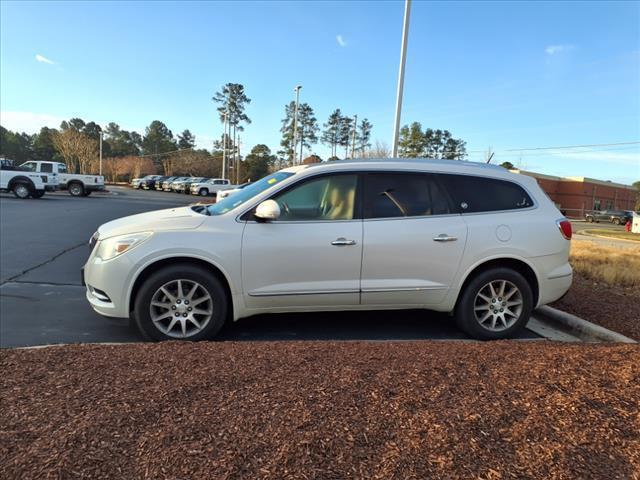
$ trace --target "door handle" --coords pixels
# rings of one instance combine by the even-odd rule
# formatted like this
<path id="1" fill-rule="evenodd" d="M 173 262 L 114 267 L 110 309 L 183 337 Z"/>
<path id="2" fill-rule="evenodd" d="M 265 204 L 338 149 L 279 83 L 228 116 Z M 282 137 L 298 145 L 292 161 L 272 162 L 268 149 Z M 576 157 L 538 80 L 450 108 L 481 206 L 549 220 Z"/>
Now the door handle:
<path id="1" fill-rule="evenodd" d="M 441 234 L 433 238 L 434 241 L 439 242 L 447 242 L 456 241 L 458 238 L 454 236 L 450 236 L 447 234 Z"/>
<path id="2" fill-rule="evenodd" d="M 353 240 L 348 240 L 343 237 L 341 237 L 331 242 L 332 245 L 337 246 L 344 246 L 355 245 L 357 241 Z"/>

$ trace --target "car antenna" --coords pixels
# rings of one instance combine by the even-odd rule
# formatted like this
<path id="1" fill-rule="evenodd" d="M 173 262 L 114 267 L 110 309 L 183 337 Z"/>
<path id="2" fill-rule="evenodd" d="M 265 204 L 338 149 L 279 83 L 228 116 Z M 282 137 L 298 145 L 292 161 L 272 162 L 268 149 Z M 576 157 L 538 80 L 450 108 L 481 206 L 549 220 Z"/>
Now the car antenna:
<path id="1" fill-rule="evenodd" d="M 489 164 L 495 153 L 496 152 L 492 152 L 488 158 L 486 162 L 488 164 Z"/>

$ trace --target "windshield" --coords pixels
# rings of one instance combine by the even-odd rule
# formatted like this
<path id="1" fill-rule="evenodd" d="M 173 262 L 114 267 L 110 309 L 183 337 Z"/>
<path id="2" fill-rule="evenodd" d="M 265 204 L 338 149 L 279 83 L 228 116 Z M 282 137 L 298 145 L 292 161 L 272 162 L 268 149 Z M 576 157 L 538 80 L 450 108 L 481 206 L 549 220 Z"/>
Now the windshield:
<path id="1" fill-rule="evenodd" d="M 209 215 L 221 215 L 243 204 L 250 199 L 295 174 L 291 172 L 285 172 L 279 171 L 248 185 L 233 195 L 225 198 L 219 202 L 208 207 Z"/>

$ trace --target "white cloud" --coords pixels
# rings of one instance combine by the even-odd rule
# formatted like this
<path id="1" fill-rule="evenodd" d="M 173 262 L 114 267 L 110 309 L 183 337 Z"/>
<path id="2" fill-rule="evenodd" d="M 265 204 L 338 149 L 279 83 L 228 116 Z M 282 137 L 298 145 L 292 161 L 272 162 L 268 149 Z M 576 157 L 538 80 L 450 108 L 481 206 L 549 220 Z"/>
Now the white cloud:
<path id="1" fill-rule="evenodd" d="M 57 63 L 40 54 L 36 54 L 35 57 L 36 61 L 41 62 L 39 63 L 44 63 L 52 65 L 54 65 Z"/>
<path id="2" fill-rule="evenodd" d="M 559 45 L 550 45 L 545 48 L 545 52 L 549 55 L 554 55 L 559 53 L 566 52 L 573 50 L 575 47 L 572 45 L 566 44 L 563 44 Z"/>
<path id="3" fill-rule="evenodd" d="M 0 124 L 4 127 L 13 131 L 24 132 L 30 134 L 37 133 L 44 126 L 51 128 L 58 128 L 60 124 L 64 119 L 54 115 L 38 113 L 28 112 L 2 111 L 0 114 Z"/>
<path id="4" fill-rule="evenodd" d="M 336 40 L 338 44 L 342 47 L 346 47 L 347 46 L 347 42 L 346 41 L 341 34 L 339 34 L 336 36 Z"/>

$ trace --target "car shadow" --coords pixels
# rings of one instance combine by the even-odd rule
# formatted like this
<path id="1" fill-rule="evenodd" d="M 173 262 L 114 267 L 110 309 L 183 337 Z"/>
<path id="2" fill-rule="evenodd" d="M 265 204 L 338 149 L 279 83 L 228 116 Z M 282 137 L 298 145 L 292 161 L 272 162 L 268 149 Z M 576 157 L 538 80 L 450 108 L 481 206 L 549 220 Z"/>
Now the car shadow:
<path id="1" fill-rule="evenodd" d="M 458 329 L 452 317 L 446 314 L 421 310 L 398 311 L 388 310 L 382 311 L 293 313 L 258 315 L 227 324 L 215 339 L 223 341 L 270 341 L 293 340 L 358 340 L 381 341 L 406 340 L 467 340 L 471 338 Z M 525 330 L 515 338 L 538 338 L 532 332 Z"/>

